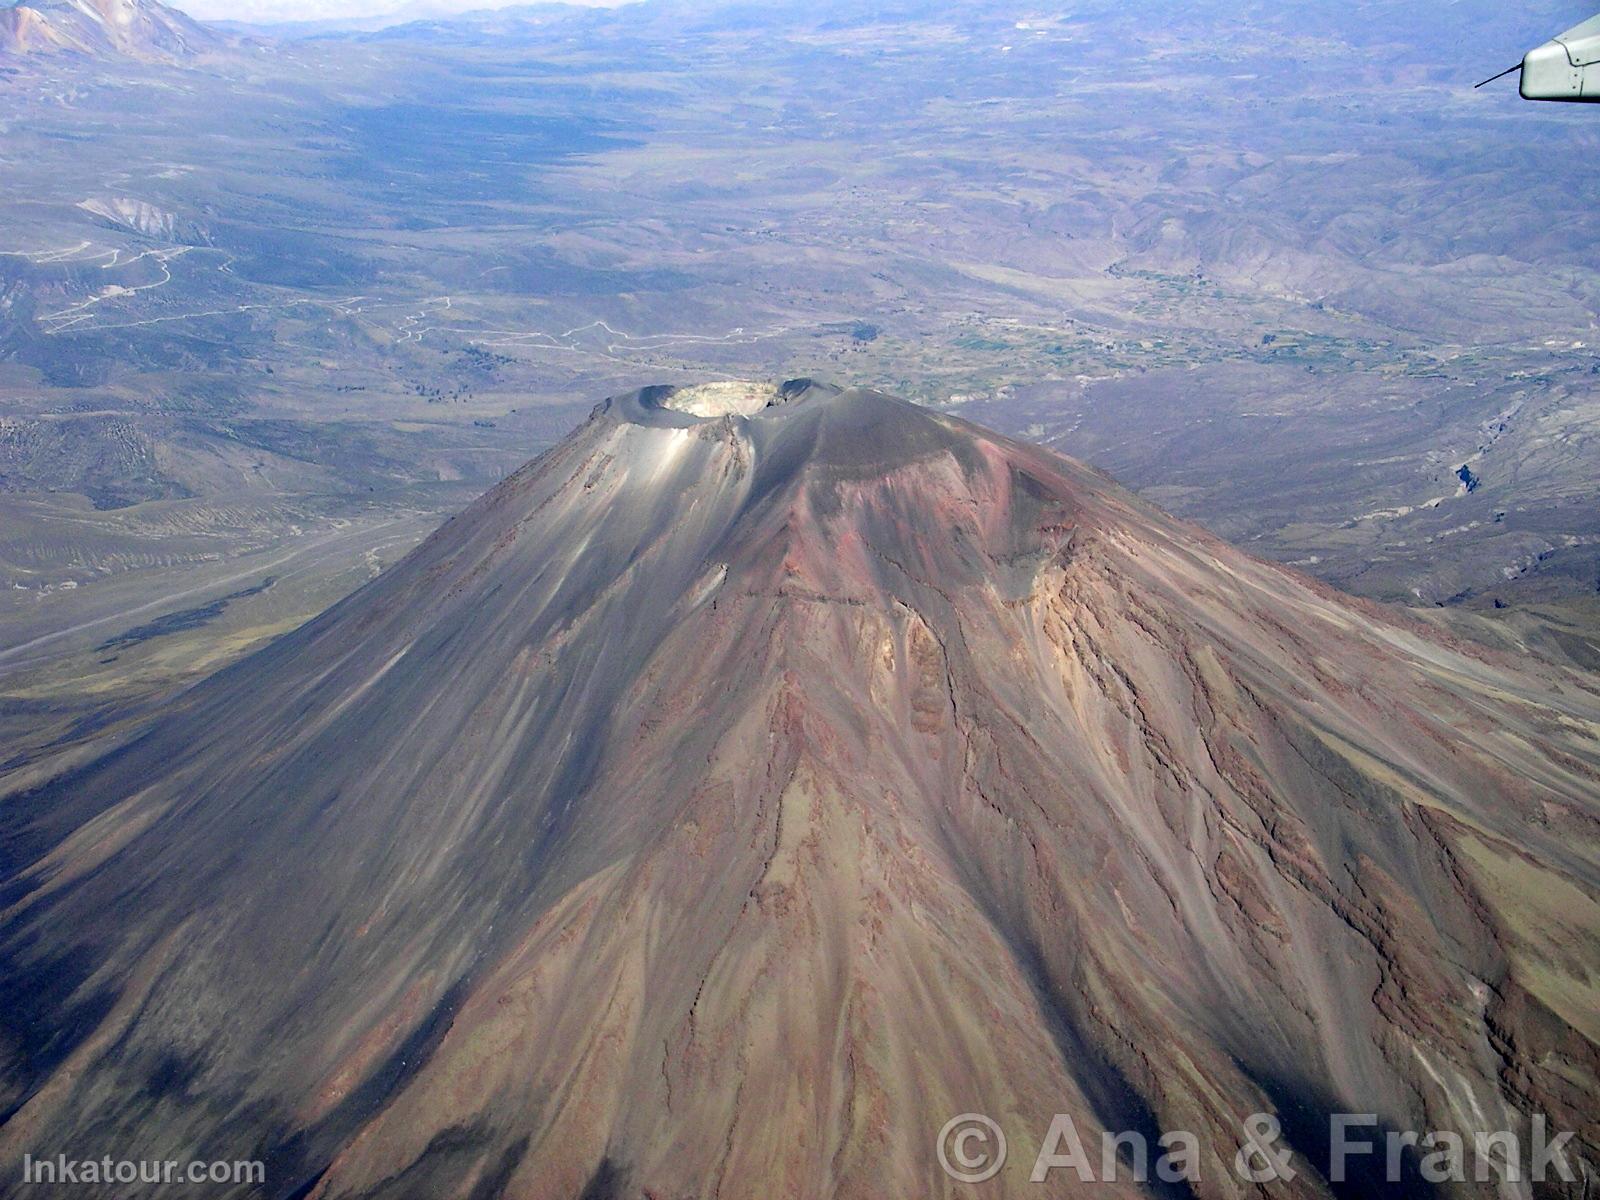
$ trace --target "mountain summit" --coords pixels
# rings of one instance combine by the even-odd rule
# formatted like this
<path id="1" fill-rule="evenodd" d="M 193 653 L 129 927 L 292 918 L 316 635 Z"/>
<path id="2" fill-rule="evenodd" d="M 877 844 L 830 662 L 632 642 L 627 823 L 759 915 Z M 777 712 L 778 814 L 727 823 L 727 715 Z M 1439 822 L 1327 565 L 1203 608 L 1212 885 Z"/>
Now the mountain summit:
<path id="1" fill-rule="evenodd" d="M 155 0 L 30 0 L 0 10 L 0 56 L 65 53 L 100 59 L 126 58 L 172 62 L 224 48 L 226 39 L 180 12 Z"/>
<path id="2" fill-rule="evenodd" d="M 1577 676 L 1490 656 L 1258 560 L 1160 512 L 1081 464 L 883 395 L 797 383 L 649 389 L 606 402 L 568 439 L 506 480 L 379 578 L 307 625 L 196 687 L 142 738 L 0 809 L 0 1172 L 74 1146 L 115 1147 L 127 1159 L 266 1159 L 269 1197 L 918 1197 L 972 1194 L 940 1170 L 934 1138 L 954 1115 L 985 1112 L 1008 1131 L 1012 1157 L 984 1195 L 1079 1195 L 1073 1171 L 1027 1182 L 1053 1113 L 1069 1114 L 1098 1164 L 1099 1131 L 1192 1131 L 1202 1148 L 1195 1196 L 1245 1195 L 1231 1165 L 1248 1115 L 1278 1113 L 1287 1143 L 1324 1163 L 1330 1112 L 1375 1113 L 1390 1130 L 1523 1130 L 1538 1112 L 1595 1158 L 1600 1033 L 1591 963 L 1600 955 L 1600 692 Z M 1325 1197 L 1331 1187 L 1309 1167 L 1275 1194 Z M 1404 1194 L 1370 1182 L 1359 1159 L 1338 1193 Z"/>

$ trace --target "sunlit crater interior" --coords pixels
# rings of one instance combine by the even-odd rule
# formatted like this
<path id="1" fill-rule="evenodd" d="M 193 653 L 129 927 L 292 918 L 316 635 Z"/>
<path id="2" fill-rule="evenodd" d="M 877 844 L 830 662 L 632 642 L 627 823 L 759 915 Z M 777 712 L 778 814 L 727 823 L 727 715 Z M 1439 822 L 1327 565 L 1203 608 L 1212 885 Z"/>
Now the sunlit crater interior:
<path id="1" fill-rule="evenodd" d="M 676 389 L 660 402 L 662 407 L 690 415 L 709 418 L 736 414 L 747 416 L 760 412 L 779 398 L 779 389 L 773 384 L 744 381 L 725 381 L 702 384 Z"/>

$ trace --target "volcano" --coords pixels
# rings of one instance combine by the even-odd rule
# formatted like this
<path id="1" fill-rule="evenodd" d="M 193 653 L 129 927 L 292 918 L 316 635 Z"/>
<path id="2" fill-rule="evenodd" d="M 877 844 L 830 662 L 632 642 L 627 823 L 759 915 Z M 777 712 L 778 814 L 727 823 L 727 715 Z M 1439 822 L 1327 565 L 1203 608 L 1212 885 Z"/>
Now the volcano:
<path id="1" fill-rule="evenodd" d="M 1492 1185 L 1429 1183 L 1408 1152 L 1399 1184 L 1384 1184 L 1382 1152 L 1336 1183 L 1326 1165 L 1331 1113 L 1372 1113 L 1385 1131 L 1573 1130 L 1572 1165 L 1600 1145 L 1600 692 L 1592 678 L 1488 652 L 1249 556 L 1158 510 L 1082 464 L 887 396 L 802 382 L 649 389 L 605 402 L 570 438 L 515 473 L 385 573 L 310 623 L 193 688 L 138 739 L 4 802 L 0 822 L 0 1187 L 46 1156 L 264 1161 L 267 1183 L 236 1194 L 315 1198 L 1081 1196 L 1073 1170 L 1028 1182 L 1054 1114 L 1068 1115 L 1099 1169 L 1099 1134 L 1192 1132 L 1199 1161 L 1185 1180 L 1105 1183 L 1106 1195 L 1246 1195 L 1233 1162 L 1248 1117 L 1273 1113 L 1302 1168 L 1271 1195 L 1486 1194 Z M 980 1192 L 948 1175 L 935 1146 L 947 1121 L 983 1113 L 1008 1135 L 1009 1159 Z M 1535 1190 L 1582 1196 L 1582 1176 Z"/>
<path id="2" fill-rule="evenodd" d="M 0 8 L 0 57 L 65 54 L 98 61 L 137 60 L 174 63 L 226 48 L 226 38 L 157 0 L 30 0 Z"/>

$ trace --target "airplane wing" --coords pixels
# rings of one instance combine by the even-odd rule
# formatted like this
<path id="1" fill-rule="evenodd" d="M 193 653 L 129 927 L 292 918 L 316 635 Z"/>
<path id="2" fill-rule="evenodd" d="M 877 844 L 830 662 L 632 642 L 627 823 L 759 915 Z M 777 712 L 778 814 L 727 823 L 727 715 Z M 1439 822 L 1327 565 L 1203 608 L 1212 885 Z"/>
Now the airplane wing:
<path id="1" fill-rule="evenodd" d="M 1530 100 L 1600 103 L 1600 14 L 1531 51 L 1526 55 L 1521 68 L 1521 96 Z"/>

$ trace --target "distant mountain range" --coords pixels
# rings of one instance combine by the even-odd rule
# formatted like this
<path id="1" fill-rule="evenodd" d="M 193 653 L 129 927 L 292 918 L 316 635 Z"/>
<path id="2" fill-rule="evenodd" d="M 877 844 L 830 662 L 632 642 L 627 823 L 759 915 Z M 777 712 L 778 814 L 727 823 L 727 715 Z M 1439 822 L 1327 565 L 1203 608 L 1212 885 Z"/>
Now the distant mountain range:
<path id="1" fill-rule="evenodd" d="M 127 59 L 162 62 L 181 61 L 226 48 L 228 39 L 175 9 L 153 0 L 33 0 L 0 10 L 0 57 L 67 54 L 96 59 Z"/>
<path id="2" fill-rule="evenodd" d="M 1330 1113 L 1371 1113 L 1390 1130 L 1522 1130 L 1540 1112 L 1594 1158 L 1600 1035 L 1595 999 L 1600 694 L 1582 677 L 1447 640 L 1400 614 L 1345 597 L 1175 520 L 1082 464 L 884 395 L 801 382 L 647 389 L 606 402 L 573 436 L 505 481 L 365 589 L 183 696 L 147 735 L 0 807 L 0 1179 L 63 1147 L 130 1147 L 149 1158 L 264 1158 L 267 1198 L 965 1197 L 935 1164 L 935 1133 L 957 1113 L 992 1113 L 1018 1148 L 985 1197 L 1089 1195 L 1070 1171 L 1036 1187 L 1027 1175 L 1051 1114 L 1069 1113 L 1098 1158 L 1098 1130 L 1196 1133 L 1203 1181 L 1168 1195 L 1241 1196 L 1226 1167 L 1249 1114 L 1275 1111 L 1290 1145 L 1325 1164 Z M 1308 1169 L 1280 1197 L 1490 1195 L 1428 1188 L 1408 1158 L 1406 1182 L 1330 1184 Z M 1161 1195 L 1124 1181 L 1105 1196 Z"/>
<path id="3" fill-rule="evenodd" d="M 343 0 L 325 5 L 330 15 L 319 15 L 315 4 L 286 4 L 268 0 L 239 0 L 229 4 L 226 16 L 211 13 L 206 17 L 222 28 L 265 29 L 275 36 L 295 37 L 305 35 L 376 31 L 407 23 L 483 19 L 492 12 L 510 8 L 527 15 L 545 15 L 574 8 L 612 7 L 632 0 L 594 0 L 590 3 L 570 4 L 554 0 L 532 4 L 510 4 L 463 0 L 457 4 L 432 0 Z"/>

